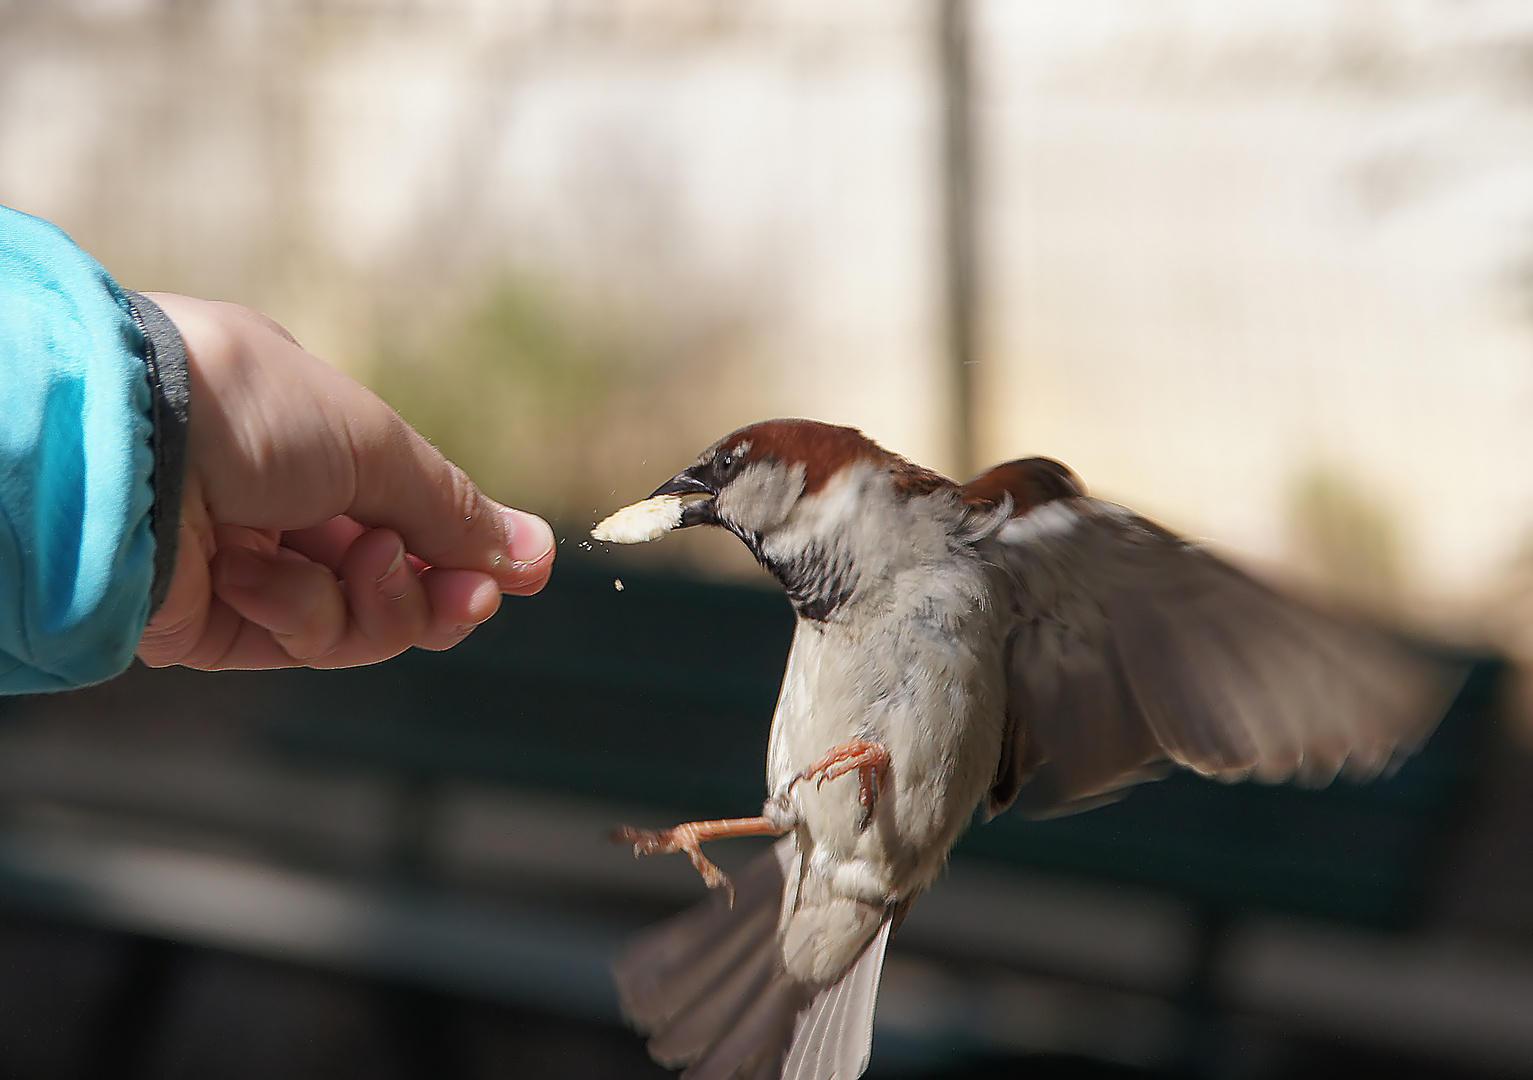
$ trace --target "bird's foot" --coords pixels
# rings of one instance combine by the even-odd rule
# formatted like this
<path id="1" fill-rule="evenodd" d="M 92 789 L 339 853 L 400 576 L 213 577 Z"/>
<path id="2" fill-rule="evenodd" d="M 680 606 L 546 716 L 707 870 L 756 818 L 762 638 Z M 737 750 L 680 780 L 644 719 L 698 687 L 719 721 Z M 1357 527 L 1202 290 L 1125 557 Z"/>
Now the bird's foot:
<path id="1" fill-rule="evenodd" d="M 725 889 L 732 907 L 734 899 L 734 889 L 728 875 L 702 853 L 700 844 L 708 840 L 741 836 L 780 835 L 785 829 L 767 816 L 683 823 L 667 830 L 646 830 L 622 825 L 611 833 L 612 842 L 632 845 L 635 857 L 656 854 L 685 852 L 709 889 Z"/>
<path id="2" fill-rule="evenodd" d="M 869 740 L 855 739 L 832 749 L 822 758 L 799 773 L 793 783 L 814 779 L 817 788 L 826 781 L 835 779 L 852 771 L 857 771 L 859 784 L 858 797 L 862 812 L 858 830 L 866 830 L 871 823 L 876 806 L 880 789 L 886 780 L 891 761 L 889 751 L 879 743 Z"/>

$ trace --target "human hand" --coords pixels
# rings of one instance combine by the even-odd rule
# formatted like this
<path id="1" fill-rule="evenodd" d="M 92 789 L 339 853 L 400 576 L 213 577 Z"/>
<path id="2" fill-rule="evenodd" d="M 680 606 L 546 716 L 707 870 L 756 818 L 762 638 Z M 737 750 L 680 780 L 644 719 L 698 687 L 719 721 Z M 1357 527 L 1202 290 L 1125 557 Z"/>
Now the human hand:
<path id="1" fill-rule="evenodd" d="M 383 660 L 411 647 L 448 649 L 496 611 L 503 592 L 526 596 L 544 587 L 555 555 L 552 530 L 539 518 L 495 503 L 372 392 L 302 349 L 282 327 L 248 308 L 169 294 L 147 294 L 177 326 L 186 345 L 192 397 L 178 553 L 168 594 L 141 637 L 137 656 L 151 666 L 178 664 L 202 669 L 353 666 Z"/>

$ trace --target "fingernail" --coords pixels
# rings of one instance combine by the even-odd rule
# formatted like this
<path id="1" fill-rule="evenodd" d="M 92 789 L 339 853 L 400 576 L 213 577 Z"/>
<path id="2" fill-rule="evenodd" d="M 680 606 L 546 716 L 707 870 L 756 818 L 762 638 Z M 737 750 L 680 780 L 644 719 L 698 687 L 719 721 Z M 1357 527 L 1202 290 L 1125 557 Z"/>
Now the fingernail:
<path id="1" fill-rule="evenodd" d="M 220 577 L 225 585 L 248 590 L 259 589 L 265 582 L 270 571 L 267 561 L 249 550 L 241 548 L 233 548 L 225 551 L 220 562 Z"/>
<path id="2" fill-rule="evenodd" d="M 387 570 L 375 579 L 375 584 L 380 592 L 390 600 L 401 600 L 409 591 L 410 577 L 405 568 L 406 554 L 402 541 L 396 540 L 397 550 Z"/>
<path id="3" fill-rule="evenodd" d="M 542 561 L 553 551 L 554 537 L 551 527 L 542 519 L 534 515 L 508 508 L 504 512 L 508 541 L 506 550 L 513 564 L 511 569 L 515 570 Z"/>

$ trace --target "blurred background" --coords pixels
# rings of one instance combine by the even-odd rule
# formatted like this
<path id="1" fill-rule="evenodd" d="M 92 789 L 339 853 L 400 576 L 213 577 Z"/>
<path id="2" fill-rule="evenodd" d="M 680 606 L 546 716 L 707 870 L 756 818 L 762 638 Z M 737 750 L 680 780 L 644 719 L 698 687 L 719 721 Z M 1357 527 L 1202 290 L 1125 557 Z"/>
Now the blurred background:
<path id="1" fill-rule="evenodd" d="M 0 1074 L 22 1077 L 655 1076 L 605 985 L 605 959 L 627 932 L 699 896 L 685 866 L 635 864 L 602 840 L 615 821 L 750 812 L 761 797 L 761 751 L 791 619 L 737 543 L 691 534 L 621 555 L 588 549 L 590 523 L 651 490 L 726 431 L 774 415 L 858 425 L 891 449 L 955 476 L 1028 453 L 1062 458 L 1092 487 L 1269 574 L 1402 621 L 1479 659 L 1475 679 L 1418 768 L 1379 788 L 1246 794 L 1178 780 L 1071 823 L 982 829 L 910 924 L 889 970 L 874 1063 L 879 1076 L 1328 1075 L 1379 1066 L 1398 1076 L 1533 1076 L 1533 725 L 1514 667 L 1533 652 L 1533 159 L 1533 6 L 1505 0 L 0 0 L 0 202 L 57 222 L 129 287 L 235 300 L 267 311 L 315 352 L 373 386 L 499 499 L 549 515 L 564 541 L 549 594 L 507 607 L 464 648 L 360 673 L 203 676 L 139 670 L 97 691 L 0 703 Z M 710 684 L 674 686 L 665 662 L 704 651 Z"/>

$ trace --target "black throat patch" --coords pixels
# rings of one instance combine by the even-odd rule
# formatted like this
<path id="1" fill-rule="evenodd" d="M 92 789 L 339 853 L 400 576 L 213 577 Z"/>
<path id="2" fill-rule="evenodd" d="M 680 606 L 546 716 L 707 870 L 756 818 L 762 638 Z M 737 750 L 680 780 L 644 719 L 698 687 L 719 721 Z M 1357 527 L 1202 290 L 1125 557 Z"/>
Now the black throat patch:
<path id="1" fill-rule="evenodd" d="M 843 548 L 816 543 L 790 559 L 772 559 L 764 556 L 758 545 L 751 545 L 759 561 L 783 586 L 797 614 L 803 618 L 820 622 L 828 621 L 855 593 L 856 576 L 850 555 Z"/>

